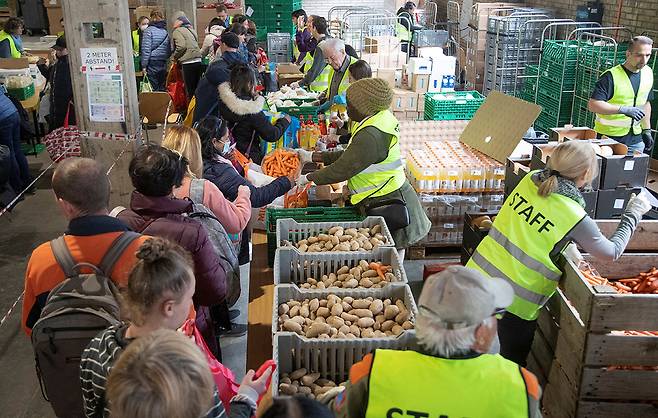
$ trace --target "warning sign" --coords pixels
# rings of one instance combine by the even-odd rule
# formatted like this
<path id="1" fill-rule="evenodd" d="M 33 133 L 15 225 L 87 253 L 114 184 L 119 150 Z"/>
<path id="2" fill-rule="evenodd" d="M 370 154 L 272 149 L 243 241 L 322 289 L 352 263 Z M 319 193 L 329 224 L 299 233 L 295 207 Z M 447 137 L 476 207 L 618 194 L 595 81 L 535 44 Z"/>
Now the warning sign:
<path id="1" fill-rule="evenodd" d="M 113 72 L 121 71 L 121 68 L 118 59 L 117 48 L 80 48 L 81 56 L 81 72 L 86 73 Z"/>

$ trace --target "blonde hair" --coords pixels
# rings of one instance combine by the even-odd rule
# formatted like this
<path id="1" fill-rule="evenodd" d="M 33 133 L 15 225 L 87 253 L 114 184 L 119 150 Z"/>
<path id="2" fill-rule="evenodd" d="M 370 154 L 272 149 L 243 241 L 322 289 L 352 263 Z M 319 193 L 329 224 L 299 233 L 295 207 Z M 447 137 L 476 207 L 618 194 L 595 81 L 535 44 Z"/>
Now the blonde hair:
<path id="1" fill-rule="evenodd" d="M 195 129 L 183 126 L 176 125 L 168 128 L 167 132 L 162 143 L 163 147 L 170 149 L 179 153 L 188 160 L 188 174 L 192 177 L 199 178 L 203 178 L 203 165 L 201 149 L 201 140 Z"/>
<path id="2" fill-rule="evenodd" d="M 557 191 L 558 185 L 558 175 L 566 179 L 573 181 L 583 178 L 588 185 L 598 174 L 598 166 L 596 162 L 596 156 L 593 146 L 587 141 L 574 140 L 559 144 L 551 154 L 546 167 L 550 174 L 547 179 L 540 184 L 538 192 L 540 196 L 546 197 Z"/>
<path id="3" fill-rule="evenodd" d="M 107 383 L 107 397 L 112 417 L 125 418 L 174 417 L 179 418 L 199 418 L 209 411 L 212 405 L 215 384 L 204 355 L 192 341 L 179 332 L 161 329 L 138 339 L 129 345 L 112 368 Z"/>

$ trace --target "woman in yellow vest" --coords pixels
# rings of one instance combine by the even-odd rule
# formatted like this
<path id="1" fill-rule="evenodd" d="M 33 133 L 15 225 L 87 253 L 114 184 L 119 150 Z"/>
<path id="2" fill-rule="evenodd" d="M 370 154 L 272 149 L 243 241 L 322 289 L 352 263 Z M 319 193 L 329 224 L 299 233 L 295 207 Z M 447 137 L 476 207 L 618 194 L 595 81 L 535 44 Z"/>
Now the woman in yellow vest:
<path id="1" fill-rule="evenodd" d="M 496 315 L 504 311 L 513 299 L 513 290 L 503 279 L 490 279 L 471 269 L 459 266 L 451 266 L 442 272 L 428 277 L 421 292 L 416 320 L 416 348 L 407 350 L 376 349 L 351 367 L 345 390 L 337 395 L 331 404 L 336 418 L 400 418 L 404 417 L 534 418 L 541 417 L 539 404 L 541 389 L 535 376 L 527 370 L 497 354 L 489 354 L 496 335 Z M 325 396 L 329 398 L 341 389 L 337 388 Z"/>
<path id="2" fill-rule="evenodd" d="M 22 36 L 24 28 L 24 24 L 20 18 L 11 17 L 6 22 L 2 31 L 0 31 L 0 58 L 20 58 L 24 55 L 22 43 Z"/>
<path id="3" fill-rule="evenodd" d="M 620 257 L 642 217 L 652 207 L 643 195 L 631 197 L 614 234 L 608 239 L 602 235 L 594 221 L 587 215 L 585 202 L 580 190 L 598 176 L 598 167 L 593 147 L 586 141 L 570 141 L 558 145 L 552 153 L 545 170 L 529 172 L 506 199 L 488 235 L 476 249 L 467 265 L 488 275 L 505 279 L 515 289 L 515 297 L 504 318 L 500 321 L 498 333 L 502 356 L 524 366 L 532 343 L 539 311 L 554 293 L 562 275 L 558 258 L 563 254 L 568 258 L 577 260 L 580 256 L 572 242 L 576 243 L 586 252 L 598 258 L 612 261 Z"/>
<path id="4" fill-rule="evenodd" d="M 132 40 L 133 52 L 134 56 L 140 56 L 140 51 L 141 37 L 143 32 L 148 26 L 150 21 L 148 17 L 142 15 L 138 20 L 136 29 L 132 31 L 131 36 L 132 34 Z"/>
<path id="5" fill-rule="evenodd" d="M 424 211 L 414 190 L 406 178 L 400 152 L 399 137 L 399 123 L 389 110 L 392 101 L 393 91 L 383 79 L 370 78 L 357 81 L 347 89 L 347 108 L 351 119 L 357 123 L 353 131 L 352 141 L 345 151 L 316 153 L 299 149 L 302 164 L 313 161 L 325 163 L 326 167 L 313 173 L 301 176 L 298 184 L 303 185 L 309 182 L 321 185 L 343 182 L 347 180 L 351 195 L 350 202 L 359 208 L 364 215 L 384 216 L 391 231 L 397 248 L 403 249 L 419 241 L 428 234 L 431 224 Z"/>

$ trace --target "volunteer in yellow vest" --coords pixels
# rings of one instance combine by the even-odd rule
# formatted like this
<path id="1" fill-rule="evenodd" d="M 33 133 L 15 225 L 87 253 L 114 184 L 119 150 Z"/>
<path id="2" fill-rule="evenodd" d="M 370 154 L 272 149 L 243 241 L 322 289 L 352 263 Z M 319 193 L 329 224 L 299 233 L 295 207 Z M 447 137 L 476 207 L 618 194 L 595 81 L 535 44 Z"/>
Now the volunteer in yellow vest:
<path id="1" fill-rule="evenodd" d="M 496 317 L 512 302 L 514 291 L 503 279 L 490 279 L 474 270 L 459 266 L 451 266 L 442 272 L 429 277 L 424 285 L 418 302 L 419 308 L 415 325 L 418 348 L 404 351 L 377 349 L 352 366 L 344 391 L 332 390 L 338 392 L 330 404 L 337 418 L 469 417 L 474 418 L 504 418 L 541 417 L 539 405 L 541 390 L 536 377 L 532 373 L 497 354 L 489 354 L 496 337 Z"/>
<path id="2" fill-rule="evenodd" d="M 558 145 L 552 153 L 545 170 L 529 172 L 506 199 L 488 235 L 476 249 L 467 265 L 490 276 L 503 278 L 514 287 L 515 296 L 498 328 L 501 355 L 524 366 L 532 343 L 539 310 L 554 293 L 562 274 L 559 265 L 560 254 L 564 254 L 568 259 L 579 260 L 580 254 L 573 243 L 577 243 L 584 251 L 597 258 L 612 261 L 620 257 L 642 217 L 651 207 L 642 194 L 630 198 L 615 232 L 609 239 L 602 235 L 594 221 L 587 215 L 585 201 L 579 189 L 589 185 L 598 174 L 598 168 L 595 152 L 587 141 L 570 141 Z"/>
<path id="3" fill-rule="evenodd" d="M 389 110 L 393 94 L 391 87 L 382 79 L 371 78 L 360 80 L 352 84 L 347 90 L 347 107 L 350 118 L 357 123 L 354 129 L 351 143 L 344 151 L 320 152 L 298 151 L 303 164 L 311 161 L 324 163 L 327 167 L 312 173 L 301 176 L 298 184 L 303 185 L 310 182 L 320 185 L 332 184 L 347 181 L 351 194 L 351 203 L 355 205 L 365 214 L 377 214 L 385 217 L 398 249 L 403 249 L 419 241 L 428 234 L 431 224 L 420 204 L 417 194 L 406 179 L 400 153 L 399 134 L 399 123 Z"/>
<path id="4" fill-rule="evenodd" d="M 409 1 L 404 4 L 404 6 L 397 11 L 396 36 L 398 38 L 402 41 L 402 51 L 407 53 L 407 49 L 413 38 L 414 31 L 422 29 L 421 25 L 416 24 L 416 3 Z"/>
<path id="5" fill-rule="evenodd" d="M 343 40 L 335 38 L 330 38 L 321 43 L 318 47 L 321 49 L 329 68 L 327 84 L 328 86 L 324 93 L 324 99 L 330 102 L 338 95 L 344 95 L 350 84 L 349 67 L 359 59 L 347 55 L 345 48 L 345 44 Z"/>
<path id="6" fill-rule="evenodd" d="M 148 26 L 150 21 L 148 17 L 142 15 L 137 22 L 137 28 L 131 32 L 132 40 L 133 52 L 135 56 L 139 56 L 140 52 L 141 37 L 143 32 Z"/>
<path id="7" fill-rule="evenodd" d="M 21 58 L 24 54 L 22 44 L 22 36 L 24 28 L 24 24 L 20 18 L 10 17 L 6 22 L 2 31 L 0 31 L 0 58 Z"/>
<path id="8" fill-rule="evenodd" d="M 651 110 L 651 102 L 653 98 L 653 71 L 647 64 L 651 56 L 653 41 L 645 36 L 636 36 L 631 42 L 626 53 L 626 60 L 623 64 L 615 66 L 604 73 L 596 84 L 589 101 L 588 108 L 591 112 L 596 113 L 595 129 L 599 135 L 604 135 L 623 143 L 629 147 L 629 154 L 636 152 L 644 152 L 650 155 L 653 147 L 653 139 L 650 128 Z"/>
<path id="9" fill-rule="evenodd" d="M 313 52 L 313 60 L 309 68 L 305 69 L 305 74 L 303 79 L 299 82 L 295 82 L 290 85 L 294 88 L 303 87 L 319 93 L 324 92 L 328 87 L 328 78 L 331 67 L 327 64 L 323 53 L 319 45 L 326 39 L 330 38 L 327 32 L 327 22 L 325 18 L 315 15 L 309 17 L 307 26 L 310 30 L 313 37 L 318 45 Z"/>

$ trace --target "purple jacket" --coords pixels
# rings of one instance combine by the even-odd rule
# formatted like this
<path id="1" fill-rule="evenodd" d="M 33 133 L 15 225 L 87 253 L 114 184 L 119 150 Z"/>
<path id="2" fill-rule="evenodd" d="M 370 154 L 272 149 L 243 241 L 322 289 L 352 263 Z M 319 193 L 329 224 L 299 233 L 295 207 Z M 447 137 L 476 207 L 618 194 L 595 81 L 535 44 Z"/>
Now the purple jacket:
<path id="1" fill-rule="evenodd" d="M 295 37 L 295 41 L 300 52 L 299 56 L 296 62 L 299 65 L 307 53 L 312 53 L 315 49 L 317 45 L 317 42 L 315 38 L 313 38 L 309 30 L 306 28 L 302 31 L 297 31 Z"/>
<path id="2" fill-rule="evenodd" d="M 188 200 L 175 199 L 170 197 L 148 197 L 134 190 L 131 197 L 130 210 L 123 210 L 117 217 L 132 229 L 148 235 L 162 237 L 177 243 L 190 252 L 193 258 L 195 267 L 196 286 L 193 300 L 196 311 L 196 323 L 210 349 L 214 351 L 217 345 L 214 335 L 214 328 L 208 307 L 219 304 L 226 298 L 226 274 L 221 264 L 218 256 L 202 224 L 182 214 L 192 212 L 192 202 Z"/>

